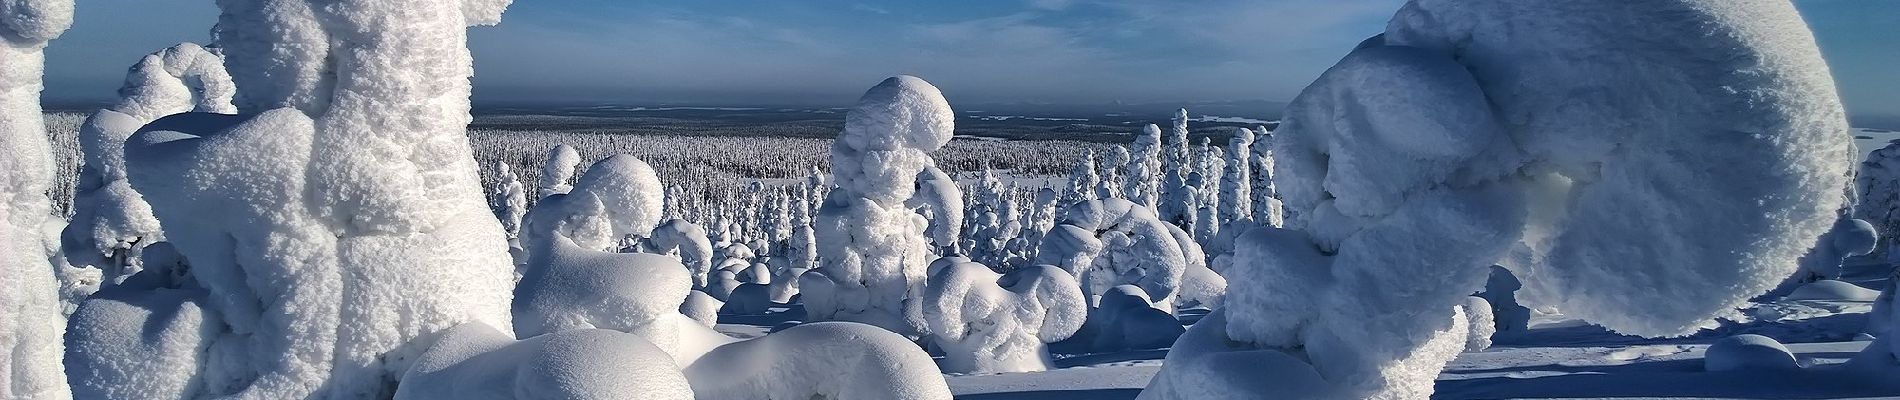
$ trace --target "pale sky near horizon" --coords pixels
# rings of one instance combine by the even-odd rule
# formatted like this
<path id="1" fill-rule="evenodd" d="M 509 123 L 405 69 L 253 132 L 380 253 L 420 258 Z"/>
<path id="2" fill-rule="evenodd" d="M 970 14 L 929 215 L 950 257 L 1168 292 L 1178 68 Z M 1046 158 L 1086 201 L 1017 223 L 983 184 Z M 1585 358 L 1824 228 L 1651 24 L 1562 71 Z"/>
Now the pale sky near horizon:
<path id="1" fill-rule="evenodd" d="M 470 42 L 477 59 L 477 102 L 501 99 L 744 104 L 844 104 L 885 76 L 902 73 L 924 76 L 951 94 L 953 101 L 1073 103 L 1287 100 L 1359 41 L 1378 32 L 1402 0 L 980 0 L 951 1 L 785 0 L 519 0 L 509 9 L 501 26 L 472 29 Z M 48 98 L 55 101 L 110 99 L 128 67 L 142 55 L 181 41 L 206 42 L 217 13 L 212 0 L 79 0 L 75 27 L 48 50 Z M 1900 117 L 1900 0 L 1795 0 L 1818 37 L 1852 114 Z"/>

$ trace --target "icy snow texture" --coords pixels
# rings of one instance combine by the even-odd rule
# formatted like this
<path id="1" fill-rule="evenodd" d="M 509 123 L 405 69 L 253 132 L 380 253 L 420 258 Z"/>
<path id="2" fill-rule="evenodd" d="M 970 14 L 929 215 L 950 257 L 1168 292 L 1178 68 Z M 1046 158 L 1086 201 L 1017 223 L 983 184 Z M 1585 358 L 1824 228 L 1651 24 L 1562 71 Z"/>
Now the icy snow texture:
<path id="1" fill-rule="evenodd" d="M 1474 74 L 1499 119 L 1529 163 L 1574 181 L 1570 204 L 1551 224 L 1529 228 L 1536 261 L 1518 266 L 1527 286 L 1519 298 L 1625 333 L 1649 336 L 1687 334 L 1771 287 L 1793 272 L 1791 263 L 1831 224 L 1852 157 L 1844 113 L 1829 71 L 1806 24 L 1789 2 L 1769 0 L 1673 0 L 1636 5 L 1607 2 L 1538 3 L 1534 2 L 1416 0 L 1395 15 L 1385 37 L 1388 44 L 1428 48 L 1458 60 Z M 1536 29 L 1526 29 L 1521 21 L 1539 21 Z"/>
<path id="2" fill-rule="evenodd" d="M 551 149 L 547 159 L 543 165 L 543 171 L 540 176 L 538 197 L 543 198 L 557 194 L 565 194 L 572 190 L 571 181 L 576 169 L 582 161 L 577 151 L 569 145 L 561 144 Z"/>
<path id="3" fill-rule="evenodd" d="M 934 269 L 925 296 L 924 314 L 934 341 L 945 353 L 944 371 L 957 373 L 1033 372 L 1054 368 L 1046 344 L 1066 339 L 1080 329 L 1087 316 L 1087 300 L 1075 279 L 1065 271 L 1052 266 L 1031 266 L 999 275 L 983 265 L 970 262 L 959 262 Z"/>
<path id="4" fill-rule="evenodd" d="M 693 399 L 693 393 L 679 366 L 661 350 L 638 336 L 609 330 L 593 329 L 570 330 L 516 341 L 506 333 L 481 323 L 470 323 L 447 330 L 404 377 L 394 398 L 401 400 L 492 400 L 591 399 Z"/>
<path id="5" fill-rule="evenodd" d="M 663 224 L 653 231 L 650 244 L 652 250 L 661 254 L 676 254 L 682 261 L 691 273 L 694 287 L 705 287 L 712 268 L 713 249 L 705 229 L 698 225 L 684 220 L 674 219 Z"/>
<path id="6" fill-rule="evenodd" d="M 914 194 L 917 177 L 932 161 L 928 153 L 944 146 L 952 137 L 954 114 L 938 89 L 917 77 L 903 76 L 889 78 L 867 92 L 847 116 L 845 129 L 832 144 L 832 176 L 836 187 L 820 208 L 814 226 L 821 265 L 799 278 L 808 317 L 816 321 L 837 320 L 863 322 L 904 334 L 917 334 L 923 327 L 916 301 L 924 281 L 928 254 L 927 221 L 903 204 Z"/>
<path id="7" fill-rule="evenodd" d="M 606 215 L 613 237 L 617 241 L 630 237 L 641 238 L 649 236 L 660 222 L 664 204 L 664 189 L 652 167 L 632 155 L 620 154 L 595 162 L 578 180 L 569 194 L 580 193 L 592 194 L 600 200 L 607 211 Z"/>
<path id="8" fill-rule="evenodd" d="M 54 254 L 49 253 L 45 227 L 54 221 L 48 192 L 53 184 L 53 158 L 40 105 L 46 43 L 62 34 L 72 23 L 72 0 L 17 0 L 0 2 L 0 172 L 0 232 L 0 355 L 0 395 L 11 398 L 59 399 L 72 397 L 59 361 L 62 353 L 61 337 L 65 329 Z"/>
<path id="9" fill-rule="evenodd" d="M 1708 348 L 1703 361 L 1706 370 L 1711 372 L 1745 370 L 1784 370 L 1797 369 L 1796 358 L 1785 346 L 1769 337 L 1753 334 L 1744 334 L 1728 337 L 1717 341 Z"/>
<path id="10" fill-rule="evenodd" d="M 129 278 L 122 284 L 104 289 L 85 301 L 71 317 L 65 362 L 76 398 L 91 399 L 190 399 L 202 396 L 206 384 L 199 378 L 199 366 L 207 362 L 207 347 L 220 332 L 222 325 L 215 314 L 204 310 L 206 291 L 193 288 L 170 288 L 177 284 L 169 279 L 176 273 L 167 265 L 149 265 L 147 269 Z M 169 251 L 154 246 L 154 253 Z"/>
<path id="11" fill-rule="evenodd" d="M 471 60 L 464 42 L 468 23 L 496 21 L 506 1 L 487 0 L 414 2 L 380 1 L 310 4 L 306 2 L 224 0 L 216 35 L 249 117 L 186 113 L 156 121 L 127 142 L 127 155 L 132 185 L 144 194 L 165 226 L 165 233 L 191 261 L 193 274 L 211 294 L 209 308 L 218 311 L 229 332 L 211 346 L 229 352 L 232 359 L 204 371 L 208 394 L 258 398 L 368 398 L 386 396 L 409 365 L 442 331 L 469 321 L 510 327 L 508 305 L 513 273 L 504 231 L 486 207 L 466 135 Z"/>
<path id="12" fill-rule="evenodd" d="M 1464 351 L 1471 352 L 1481 351 L 1489 348 L 1492 344 L 1492 336 L 1497 331 L 1491 306 L 1484 298 L 1470 295 L 1462 306 L 1469 319 L 1468 334 Z"/>
<path id="13" fill-rule="evenodd" d="M 1225 169 L 1220 182 L 1220 198 L 1219 206 L 1221 223 L 1245 220 L 1251 220 L 1253 216 L 1253 197 L 1254 173 L 1251 169 L 1255 136 L 1250 128 L 1235 128 L 1233 136 L 1229 140 Z"/>
<path id="14" fill-rule="evenodd" d="M 798 325 L 755 339 L 720 346 L 689 366 L 685 372 L 699 399 L 810 399 L 849 400 L 947 400 L 953 397 L 942 374 L 928 354 L 903 337 L 873 326 L 846 322 L 818 322 Z"/>
<path id="15" fill-rule="evenodd" d="M 1173 296 L 1181 284 L 1182 276 L 1191 264 L 1201 262 L 1190 258 L 1190 251 L 1194 257 L 1201 257 L 1199 245 L 1183 246 L 1192 243 L 1180 230 L 1158 220 L 1149 209 L 1127 200 L 1108 199 L 1083 202 L 1070 208 L 1058 226 L 1043 239 L 1039 246 L 1037 263 L 1058 266 L 1077 277 L 1086 292 L 1092 296 L 1100 296 L 1114 286 L 1126 284 L 1139 286 L 1160 307 L 1171 308 Z"/>

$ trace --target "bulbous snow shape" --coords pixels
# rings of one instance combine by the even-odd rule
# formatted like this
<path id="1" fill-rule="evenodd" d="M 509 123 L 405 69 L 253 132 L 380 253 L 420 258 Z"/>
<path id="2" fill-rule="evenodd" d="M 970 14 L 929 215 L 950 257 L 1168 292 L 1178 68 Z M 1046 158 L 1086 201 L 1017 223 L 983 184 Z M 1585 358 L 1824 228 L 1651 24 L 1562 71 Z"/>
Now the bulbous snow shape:
<path id="1" fill-rule="evenodd" d="M 637 335 L 602 329 L 580 329 L 548 334 L 516 341 L 504 332 L 481 323 L 469 323 L 448 330 L 415 364 L 404 376 L 394 398 L 402 400 L 453 399 L 509 399 L 528 400 L 563 399 L 693 399 L 692 389 L 678 365 L 661 350 Z"/>
<path id="2" fill-rule="evenodd" d="M 800 294 L 799 278 L 811 269 L 807 268 L 787 268 L 781 270 L 774 277 L 768 288 L 768 297 L 773 303 L 786 304 L 792 303 L 794 298 Z"/>
<path id="3" fill-rule="evenodd" d="M 1170 367 L 1161 369 L 1137 398 L 1141 400 L 1203 399 L 1212 400 L 1250 400 L 1265 397 L 1280 399 L 1342 399 L 1349 398 L 1327 383 L 1307 361 L 1279 350 L 1237 346 L 1226 338 L 1227 320 L 1224 310 L 1216 310 L 1193 325 L 1171 346 L 1162 364 Z M 1254 371 L 1237 375 L 1231 371 Z"/>
<path id="4" fill-rule="evenodd" d="M 159 218 L 180 221 L 166 226 L 167 235 L 191 261 L 193 277 L 208 290 L 229 331 L 213 347 L 230 347 L 249 354 L 321 354 L 302 358 L 261 357 L 243 361 L 246 365 L 206 372 L 205 382 L 254 382 L 246 386 L 218 388 L 206 395 L 307 396 L 322 394 L 350 396 L 382 390 L 441 329 L 467 321 L 507 322 L 508 265 L 498 226 L 479 201 L 429 234 L 357 236 L 338 231 L 311 213 L 316 204 L 306 180 L 314 121 L 293 110 L 273 110 L 251 117 L 193 113 L 179 114 L 155 121 L 127 143 L 132 184 L 147 196 Z M 262 309 L 265 304 L 289 305 L 300 312 L 289 314 Z M 371 262 L 380 257 L 403 257 L 404 263 Z M 375 318 L 402 312 L 401 321 Z M 322 389 L 312 382 L 329 382 Z"/>
<path id="5" fill-rule="evenodd" d="M 735 272 L 723 269 L 713 273 L 709 283 L 705 290 L 711 296 L 723 302 L 728 300 L 733 292 L 744 283 L 739 281 Z"/>
<path id="6" fill-rule="evenodd" d="M 1006 274 L 997 274 L 981 264 L 964 262 L 946 266 L 933 273 L 927 287 L 924 310 L 933 340 L 945 352 L 944 371 L 955 373 L 1034 372 L 1054 368 L 1046 344 L 1066 339 L 1082 327 L 1088 313 L 1087 299 L 1082 293 L 1078 282 L 1064 270 L 1048 265 L 1021 268 Z"/>
<path id="7" fill-rule="evenodd" d="M 548 251 L 536 252 L 514 294 L 514 331 L 517 337 L 531 337 L 543 334 L 575 329 L 600 328 L 638 334 L 663 347 L 671 346 L 674 327 L 666 326 L 662 316 L 677 315 L 691 288 L 686 270 L 678 261 L 664 256 L 649 254 L 610 253 L 580 248 L 564 238 L 557 237 Z"/>
<path id="8" fill-rule="evenodd" d="M 725 304 L 719 309 L 721 313 L 736 315 L 761 315 L 767 313 L 768 309 L 774 305 L 769 292 L 769 286 L 765 284 L 751 283 L 743 283 L 734 288 L 731 293 L 727 296 Z"/>
<path id="9" fill-rule="evenodd" d="M 646 237 L 652 235 L 655 227 L 659 225 L 664 204 L 664 189 L 651 166 L 631 155 L 618 154 L 595 163 L 579 179 L 571 191 L 589 193 L 599 198 L 607 211 L 606 215 L 616 240 L 628 237 Z"/>
<path id="10" fill-rule="evenodd" d="M 1753 334 L 1744 334 L 1724 338 L 1711 345 L 1707 350 L 1704 359 L 1705 370 L 1712 372 L 1747 370 L 1781 370 L 1798 369 L 1796 358 L 1783 344 L 1769 337 Z"/>
<path id="11" fill-rule="evenodd" d="M 946 400 L 953 398 L 944 377 L 929 355 L 904 337 L 870 325 L 846 322 L 819 322 L 801 324 L 757 338 L 718 347 L 685 369 L 696 396 L 702 399 L 798 399 L 819 398 L 835 400 Z"/>
<path id="12" fill-rule="evenodd" d="M 1194 266 L 1186 269 L 1183 275 L 1182 284 L 1174 300 L 1174 309 L 1178 310 L 1194 308 L 1215 309 L 1220 308 L 1223 302 L 1227 291 L 1228 281 L 1213 270 L 1205 266 Z"/>
<path id="13" fill-rule="evenodd" d="M 917 176 L 917 191 L 905 204 L 928 219 L 929 225 L 925 233 L 938 249 L 953 247 L 961 240 L 960 235 L 963 229 L 965 207 L 961 190 L 957 186 L 956 181 L 933 165 L 928 165 Z"/>
<path id="14" fill-rule="evenodd" d="M 868 91 L 847 116 L 845 129 L 833 143 L 831 155 L 835 188 L 820 208 L 813 228 L 822 265 L 800 278 L 809 318 L 816 321 L 835 320 L 863 322 L 904 334 L 916 334 L 924 328 L 916 298 L 920 295 L 928 255 L 927 220 L 903 205 L 914 193 L 916 176 L 932 163 L 928 153 L 945 145 L 952 136 L 954 115 L 939 90 L 918 78 L 902 76 L 889 79 Z"/>
<path id="15" fill-rule="evenodd" d="M 1880 292 L 1842 281 L 1829 279 L 1824 279 L 1802 285 L 1796 288 L 1782 299 L 1787 300 L 1836 301 L 1856 301 L 1871 302 L 1878 299 Z"/>
<path id="16" fill-rule="evenodd" d="M 530 255 L 552 246 L 556 237 L 567 239 L 582 248 L 602 251 L 613 249 L 616 245 L 605 207 L 599 198 L 590 193 L 555 194 L 540 200 L 527 212 L 519 240 L 522 246 Z"/>
<path id="17" fill-rule="evenodd" d="M 1840 278 L 1842 264 L 1845 258 L 1866 255 L 1873 252 L 1879 240 L 1878 233 L 1872 224 L 1866 221 L 1842 216 L 1826 231 L 1807 253 L 1799 259 L 1800 267 L 1795 277 L 1797 280 L 1806 281 L 1817 279 Z"/>
<path id="18" fill-rule="evenodd" d="M 43 239 L 44 227 L 61 222 L 52 217 L 52 203 L 46 194 L 54 185 L 54 161 L 40 105 L 44 66 L 44 46 L 71 26 L 73 4 L 72 0 L 19 0 L 0 2 L 0 104 L 0 228 L 0 278 L 0 320 L 0 354 L 8 354 L 0 359 L 0 393 L 30 398 L 64 399 L 71 396 L 60 362 L 64 320 L 56 255 Z"/>
<path id="19" fill-rule="evenodd" d="M 1510 135 L 1529 161 L 1577 182 L 1569 197 L 1575 199 L 1549 226 L 1532 227 L 1549 235 L 1535 246 L 1541 258 L 1521 272 L 1528 286 L 1519 298 L 1628 334 L 1651 336 L 1688 334 L 1775 285 L 1794 270 L 1792 264 L 1832 222 L 1852 156 L 1843 109 L 1830 73 L 1806 24 L 1789 1 L 1672 0 L 1634 5 L 1606 2 L 1551 4 L 1493 0 L 1467 1 L 1416 0 L 1404 7 L 1387 27 L 1386 42 L 1433 49 L 1464 64 L 1475 76 Z M 1522 21 L 1539 21 L 1537 29 L 1524 30 Z M 1644 43 L 1643 51 L 1632 53 L 1630 43 Z M 1751 201 L 1684 201 L 1707 198 Z"/>
<path id="20" fill-rule="evenodd" d="M 496 215 L 501 222 L 510 239 L 518 239 L 524 218 L 528 208 L 525 186 L 520 182 L 519 178 L 506 161 L 495 161 L 494 166 L 501 182 L 490 204 L 495 207 Z"/>
<path id="21" fill-rule="evenodd" d="M 650 248 L 657 253 L 666 254 L 676 253 L 692 274 L 694 287 L 706 287 L 709 274 L 713 268 L 712 260 L 713 248 L 705 229 L 699 225 L 680 219 L 673 219 L 656 228 L 649 239 Z"/>
<path id="22" fill-rule="evenodd" d="M 1468 296 L 1462 307 L 1469 319 L 1467 339 L 1464 351 L 1469 352 L 1474 352 L 1486 350 L 1492 345 L 1492 336 L 1497 332 L 1491 306 L 1484 298 L 1475 296 Z"/>
<path id="23" fill-rule="evenodd" d="M 1082 342 L 1089 351 L 1102 352 L 1128 350 L 1165 348 L 1175 341 L 1186 330 L 1170 312 L 1153 307 L 1153 302 L 1138 286 L 1120 284 L 1101 296 L 1099 306 L 1089 310 L 1085 326 L 1072 340 Z"/>
<path id="24" fill-rule="evenodd" d="M 206 349 L 225 327 L 215 314 L 204 309 L 206 292 L 200 289 L 174 288 L 172 271 L 163 266 L 151 265 L 149 269 L 127 278 L 123 284 L 105 288 L 82 303 L 69 321 L 66 343 L 65 367 L 76 398 L 91 399 L 187 399 L 200 397 L 206 389 L 200 373 L 210 356 Z"/>
<path id="25" fill-rule="evenodd" d="M 725 306 L 723 302 L 700 290 L 692 290 L 679 308 L 680 313 L 709 328 L 714 327 L 717 323 L 719 310 Z"/>
<path id="26" fill-rule="evenodd" d="M 1519 304 L 1516 300 L 1514 293 L 1523 287 L 1521 283 L 1506 267 L 1492 266 L 1483 291 L 1476 295 L 1484 299 L 1491 307 L 1494 319 L 1494 325 L 1497 331 L 1503 332 L 1528 330 L 1532 310 Z"/>
<path id="27" fill-rule="evenodd" d="M 1071 207 L 1055 230 L 1044 237 L 1038 249 L 1035 263 L 1058 266 L 1074 275 L 1083 283 L 1085 291 L 1093 296 L 1100 296 L 1116 285 L 1129 284 L 1138 286 L 1162 307 L 1172 307 L 1172 299 L 1190 262 L 1182 245 L 1185 235 L 1175 235 L 1179 228 L 1172 229 L 1153 215 L 1151 210 L 1129 201 L 1120 199 L 1106 199 L 1083 202 Z"/>
<path id="28" fill-rule="evenodd" d="M 582 160 L 574 148 L 564 143 L 551 148 L 547 159 L 544 163 L 538 186 L 539 197 L 544 198 L 554 195 L 569 193 L 572 189 L 571 181 Z"/>

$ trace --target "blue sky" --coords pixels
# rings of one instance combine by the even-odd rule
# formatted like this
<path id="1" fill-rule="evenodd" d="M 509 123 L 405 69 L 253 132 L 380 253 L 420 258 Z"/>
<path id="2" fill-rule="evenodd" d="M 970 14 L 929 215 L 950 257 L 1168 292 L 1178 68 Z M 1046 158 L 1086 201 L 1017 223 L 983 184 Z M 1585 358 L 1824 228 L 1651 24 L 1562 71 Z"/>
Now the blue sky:
<path id="1" fill-rule="evenodd" d="M 1239 100 L 1286 100 L 1363 38 L 1378 32 L 1402 0 L 893 0 L 518 0 L 499 26 L 473 29 L 470 42 L 477 58 L 477 100 L 507 99 L 750 104 L 844 104 L 885 76 L 902 73 L 920 75 L 943 87 L 954 101 L 1083 103 Z M 48 98 L 91 99 L 110 97 L 127 67 L 141 55 L 180 41 L 205 42 L 217 12 L 211 0 L 79 0 L 76 27 L 49 50 Z M 1900 0 L 1796 0 L 1814 28 L 1853 114 L 1900 115 Z"/>

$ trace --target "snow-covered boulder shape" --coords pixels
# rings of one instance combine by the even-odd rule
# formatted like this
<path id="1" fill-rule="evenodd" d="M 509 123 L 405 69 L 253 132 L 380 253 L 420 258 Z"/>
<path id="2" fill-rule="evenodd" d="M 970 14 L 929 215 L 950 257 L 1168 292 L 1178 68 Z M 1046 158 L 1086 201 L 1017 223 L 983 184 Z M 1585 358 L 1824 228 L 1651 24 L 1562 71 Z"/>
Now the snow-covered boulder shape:
<path id="1" fill-rule="evenodd" d="M 1878 299 L 1880 292 L 1843 281 L 1828 279 L 1824 279 L 1802 285 L 1796 288 L 1782 299 L 1789 300 L 1836 301 L 1865 301 L 1870 302 Z"/>
<path id="2" fill-rule="evenodd" d="M 538 186 L 538 198 L 545 198 L 552 195 L 569 193 L 573 187 L 571 182 L 577 169 L 582 161 L 576 149 L 566 144 L 562 144 L 551 148 L 540 175 Z"/>
<path id="3" fill-rule="evenodd" d="M 1464 351 L 1469 352 L 1481 351 L 1489 348 L 1492 344 L 1492 337 L 1497 331 L 1491 306 L 1483 297 L 1469 296 L 1461 307 L 1468 319 L 1468 332 Z"/>
<path id="4" fill-rule="evenodd" d="M 649 241 L 650 250 L 663 254 L 676 254 L 690 271 L 694 288 L 706 288 L 708 277 L 713 268 L 713 248 L 705 229 L 699 225 L 680 219 L 673 219 L 654 229 Z"/>
<path id="5" fill-rule="evenodd" d="M 518 243 L 531 255 L 553 245 L 554 237 L 564 238 L 585 249 L 602 250 L 614 249 L 616 245 L 608 212 L 599 198 L 590 193 L 553 194 L 538 201 L 526 214 Z"/>
<path id="6" fill-rule="evenodd" d="M 1522 282 L 1506 268 L 1493 265 L 1483 290 L 1475 296 L 1484 298 L 1491 307 L 1496 331 L 1511 332 L 1527 330 L 1531 317 L 1531 310 L 1517 302 L 1515 292 L 1522 289 Z"/>
<path id="7" fill-rule="evenodd" d="M 1711 372 L 1747 370 L 1785 370 L 1798 369 L 1796 357 L 1781 343 L 1771 338 L 1755 334 L 1745 334 L 1728 337 L 1717 341 L 1708 348 L 1704 356 L 1704 369 Z"/>
<path id="8" fill-rule="evenodd" d="M 836 186 L 819 210 L 814 227 L 821 264 L 799 278 L 808 317 L 812 321 L 842 320 L 867 323 L 903 334 L 916 334 L 923 329 L 916 300 L 921 290 L 928 258 L 927 220 L 903 204 L 915 193 L 917 175 L 933 163 L 928 153 L 945 146 L 952 137 L 954 114 L 938 89 L 917 77 L 901 76 L 888 79 L 868 91 L 847 115 L 846 126 L 831 148 L 832 176 Z"/>
<path id="9" fill-rule="evenodd" d="M 723 302 L 700 290 L 691 290 L 684 303 L 680 304 L 680 313 L 709 328 L 714 327 L 717 323 L 719 310 L 725 306 Z"/>
<path id="10" fill-rule="evenodd" d="M 698 399 L 813 399 L 846 400 L 947 400 L 953 397 L 943 375 L 928 354 L 904 337 L 874 326 L 847 322 L 816 322 L 796 325 L 759 338 L 720 346 L 686 368 L 686 374 Z"/>
<path id="11" fill-rule="evenodd" d="M 506 162 L 496 161 L 495 166 L 501 184 L 490 203 L 510 239 L 518 238 L 528 207 L 525 187 Z"/>
<path id="12" fill-rule="evenodd" d="M 146 56 L 132 68 L 119 92 L 121 96 L 118 102 L 91 115 L 81 127 L 79 134 L 85 163 L 75 195 L 72 220 L 61 235 L 63 252 L 72 265 L 100 268 L 109 282 L 134 272 L 138 251 L 145 246 L 164 240 L 159 222 L 142 196 L 132 189 L 125 177 L 124 141 L 142 126 L 164 116 L 191 111 L 228 114 L 237 112 L 231 102 L 235 89 L 222 64 L 223 58 L 196 44 L 183 43 Z"/>
<path id="13" fill-rule="evenodd" d="M 1807 253 L 1799 259 L 1800 268 L 1792 280 L 1800 282 L 1809 282 L 1840 277 L 1842 264 L 1845 258 L 1866 255 L 1873 252 L 1879 240 L 1879 235 L 1873 225 L 1867 221 L 1841 216 L 1828 231 L 1826 231 Z"/>
<path id="14" fill-rule="evenodd" d="M 516 340 L 501 330 L 481 323 L 469 323 L 449 330 L 415 361 L 415 366 L 404 375 L 394 398 L 400 400 L 452 400 L 629 399 L 673 400 L 694 399 L 692 389 L 679 366 L 660 349 L 638 336 L 616 331 L 597 329 L 572 330 Z"/>
<path id="15" fill-rule="evenodd" d="M 1058 266 L 1076 277 L 1090 296 L 1100 296 L 1116 285 L 1137 285 L 1162 307 L 1172 308 L 1172 300 L 1190 263 L 1181 239 L 1187 236 L 1174 234 L 1179 230 L 1157 219 L 1148 208 L 1127 200 L 1107 199 L 1082 202 L 1070 208 L 1055 229 L 1043 238 L 1039 246 L 1036 263 Z"/>
<path id="16" fill-rule="evenodd" d="M 739 280 L 736 272 L 732 270 L 721 269 L 714 272 L 709 279 L 709 284 L 703 289 L 711 296 L 723 302 L 727 300 L 734 291 L 744 283 Z"/>
<path id="17" fill-rule="evenodd" d="M 1274 140 L 1278 189 L 1295 215 L 1286 231 L 1258 228 L 1241 237 L 1229 277 L 1227 340 L 1249 347 L 1303 353 L 1325 380 L 1351 398 L 1426 398 L 1446 360 L 1431 344 L 1441 334 L 1467 335 L 1457 307 L 1480 283 L 1486 269 L 1522 240 L 1528 256 L 1507 260 L 1527 285 L 1517 298 L 1632 335 L 1683 335 L 1708 325 L 1793 272 L 1793 262 L 1832 221 L 1850 156 L 1842 107 L 1813 39 L 1791 4 L 1784 1 L 1678 0 L 1631 3 L 1413 0 L 1397 13 L 1383 36 L 1366 41 L 1291 102 Z M 1530 191 L 1555 190 L 1569 203 L 1532 205 Z M 1174 375 L 1164 371 L 1150 386 L 1167 386 Z M 1166 368 L 1197 368 L 1169 362 Z"/>
<path id="18" fill-rule="evenodd" d="M 581 248 L 562 238 L 558 238 L 549 250 L 535 253 L 526 272 L 514 293 L 513 311 L 515 336 L 524 338 L 573 329 L 600 328 L 638 334 L 664 347 L 672 342 L 672 320 L 663 317 L 680 315 L 680 306 L 687 299 L 691 286 L 687 271 L 678 261 L 665 256 L 651 254 L 609 253 Z"/>
<path id="19" fill-rule="evenodd" d="M 47 225 L 62 222 L 52 217 L 52 204 L 47 194 L 54 184 L 54 161 L 40 105 L 46 44 L 64 32 L 72 22 L 72 0 L 19 0 L 0 4 L 0 172 L 0 216 L 0 321 L 0 357 L 0 392 L 13 397 L 60 399 L 72 397 L 61 367 L 61 339 L 65 327 L 55 255 L 48 251 L 45 230 Z"/>
<path id="20" fill-rule="evenodd" d="M 655 228 L 661 221 L 664 202 L 664 189 L 654 169 L 643 161 L 631 155 L 618 154 L 596 162 L 577 180 L 570 193 L 589 193 L 598 198 L 607 211 L 606 216 L 614 238 L 617 244 L 628 238 L 644 238 L 652 235 Z"/>
<path id="21" fill-rule="evenodd" d="M 734 288 L 727 296 L 723 305 L 720 309 L 720 313 L 736 315 L 759 315 L 767 313 L 768 309 L 774 305 L 769 289 L 768 284 L 748 283 L 743 283 Z"/>
<path id="22" fill-rule="evenodd" d="M 1178 310 L 1194 308 L 1217 309 L 1222 305 L 1228 288 L 1228 281 L 1223 277 L 1205 265 L 1195 265 L 1187 268 L 1184 272 L 1181 285 L 1174 299 L 1174 308 Z"/>
<path id="23" fill-rule="evenodd" d="M 506 0 L 428 1 L 424 2 L 273 3 L 224 2 L 216 34 L 248 116 L 186 113 L 154 121 L 127 141 L 130 180 L 165 224 L 165 235 L 191 260 L 192 274 L 206 289 L 227 330 L 212 346 L 235 364 L 204 371 L 203 381 L 220 383 L 205 395 L 259 398 L 365 398 L 393 392 L 402 373 L 443 331 L 469 321 L 510 327 L 508 303 L 513 271 L 504 232 L 487 207 L 466 133 L 472 66 L 465 42 L 467 26 L 497 23 Z"/>
<path id="24" fill-rule="evenodd" d="M 1066 339 L 1080 329 L 1087 317 L 1088 305 L 1077 281 L 1065 271 L 1052 266 L 1033 266 L 999 274 L 982 265 L 971 262 L 961 262 L 934 270 L 928 284 L 924 311 L 934 343 L 945 352 L 944 371 L 954 373 L 1033 372 L 1054 368 L 1046 344 Z"/>
<path id="25" fill-rule="evenodd" d="M 182 283 L 175 280 L 178 272 L 163 263 L 155 263 L 118 285 L 107 287 L 84 301 L 70 319 L 66 344 L 65 367 L 76 398 L 93 399 L 196 399 L 205 391 L 205 383 L 198 379 L 199 366 L 206 363 L 207 347 L 223 327 L 216 314 L 205 310 L 207 292 L 201 289 L 180 287 Z M 150 254 L 170 251 L 162 246 L 154 246 Z"/>
<path id="26" fill-rule="evenodd" d="M 1067 342 L 1081 346 L 1081 351 L 1096 352 L 1167 348 L 1185 331 L 1183 325 L 1169 312 L 1155 307 L 1149 296 L 1135 285 L 1121 285 L 1113 288 L 1101 296 L 1099 306 L 1090 309 L 1083 328 Z"/>
<path id="27" fill-rule="evenodd" d="M 925 169 L 917 175 L 916 192 L 905 204 L 917 213 L 924 216 L 929 222 L 926 234 L 938 252 L 946 254 L 951 252 L 943 249 L 953 249 L 960 240 L 964 221 L 964 211 L 963 196 L 954 179 L 933 165 L 926 165 Z"/>

